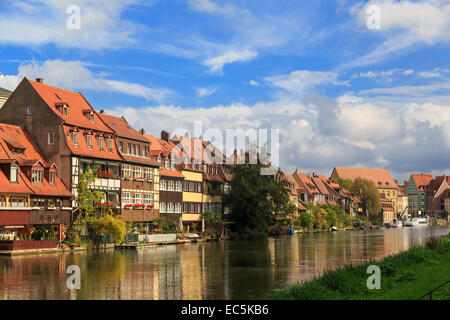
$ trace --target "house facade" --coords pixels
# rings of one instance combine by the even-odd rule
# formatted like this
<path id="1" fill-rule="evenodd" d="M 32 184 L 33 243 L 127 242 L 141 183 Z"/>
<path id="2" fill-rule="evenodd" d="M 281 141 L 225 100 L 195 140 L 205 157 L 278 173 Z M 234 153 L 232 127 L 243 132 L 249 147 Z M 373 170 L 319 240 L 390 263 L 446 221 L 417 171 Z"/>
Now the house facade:
<path id="1" fill-rule="evenodd" d="M 7 123 L 17 125 L 26 129 L 47 160 L 56 164 L 57 174 L 76 198 L 80 176 L 89 170 L 95 170 L 96 180 L 90 187 L 103 193 L 102 202 L 110 202 L 115 209 L 120 210 L 120 164 L 122 159 L 117 149 L 117 145 L 114 133 L 102 120 L 81 93 L 76 93 L 44 84 L 43 79 L 39 78 L 35 81 L 24 78 L 2 108 L 0 110 L 0 119 Z"/>
<path id="2" fill-rule="evenodd" d="M 380 197 L 383 197 L 384 201 L 389 201 L 394 209 L 394 213 L 398 207 L 397 203 L 398 199 L 398 193 L 400 190 L 397 182 L 393 179 L 388 170 L 382 169 L 356 168 L 334 167 L 333 171 L 331 175 L 330 179 L 338 178 L 354 180 L 358 177 L 370 180 L 374 183 L 380 193 Z"/>
<path id="3" fill-rule="evenodd" d="M 160 171 L 159 196 L 160 216 L 174 220 L 181 224 L 182 220 L 183 190 L 183 185 L 184 177 L 180 171 L 175 168 L 175 161 L 172 157 L 172 151 L 175 146 L 169 139 L 168 132 L 162 131 L 160 140 L 151 135 L 144 135 L 150 143 L 150 150 L 153 160 L 160 165 L 161 170 Z"/>
<path id="4" fill-rule="evenodd" d="M 426 188 L 430 183 L 432 179 L 432 174 L 421 174 L 411 174 L 410 178 L 407 185 L 405 189 L 408 199 L 408 214 L 413 217 L 417 217 L 417 216 L 425 213 L 427 209 L 427 205 L 426 200 L 427 192 Z"/>
<path id="5" fill-rule="evenodd" d="M 26 131 L 22 127 L 0 123 L 0 237 L 28 236 L 34 229 L 43 227 L 47 229 L 52 229 L 58 240 L 64 239 L 66 231 L 71 221 L 72 208 L 71 203 L 72 195 L 56 174 L 57 170 L 56 164 L 46 161 Z"/>
<path id="6" fill-rule="evenodd" d="M 108 115 L 100 110 L 99 116 L 116 135 L 117 148 L 122 158 L 121 169 L 121 219 L 127 222 L 138 223 L 147 223 L 159 216 L 159 188 L 160 184 L 159 165 L 153 158 L 150 151 L 150 141 L 142 134 L 136 130 L 127 122 L 125 118 Z"/>

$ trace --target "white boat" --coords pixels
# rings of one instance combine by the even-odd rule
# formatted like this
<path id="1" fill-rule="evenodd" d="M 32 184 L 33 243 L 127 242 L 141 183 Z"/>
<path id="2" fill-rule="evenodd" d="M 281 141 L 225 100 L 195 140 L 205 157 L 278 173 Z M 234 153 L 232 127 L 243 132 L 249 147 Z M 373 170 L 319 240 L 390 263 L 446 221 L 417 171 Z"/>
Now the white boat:
<path id="1" fill-rule="evenodd" d="M 398 228 L 403 226 L 402 221 L 400 220 L 396 220 L 392 221 L 390 224 L 389 222 L 389 227 L 392 228 Z"/>
<path id="2" fill-rule="evenodd" d="M 414 218 L 405 220 L 403 224 L 405 226 L 427 226 L 428 224 L 428 219 L 425 217 L 416 217 Z"/>

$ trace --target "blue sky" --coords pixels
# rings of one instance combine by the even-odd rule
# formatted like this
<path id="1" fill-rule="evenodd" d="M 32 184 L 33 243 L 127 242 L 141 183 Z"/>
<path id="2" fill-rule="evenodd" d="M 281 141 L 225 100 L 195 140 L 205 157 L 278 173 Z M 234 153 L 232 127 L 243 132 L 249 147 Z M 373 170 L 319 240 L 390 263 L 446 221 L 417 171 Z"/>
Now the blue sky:
<path id="1" fill-rule="evenodd" d="M 450 0 L 418 1 L 352 1 L 342 0 L 306 1 L 290 0 L 276 1 L 162 0 L 144 1 L 100 0 L 66 0 L 0 1 L 0 6 L 5 9 L 0 16 L 0 86 L 12 90 L 23 77 L 44 77 L 46 83 L 83 93 L 95 108 L 126 117 L 135 126 L 157 135 L 161 129 L 192 128 L 194 118 L 202 121 L 204 128 L 280 128 L 281 144 L 280 163 L 285 170 L 314 171 L 329 174 L 334 165 L 378 167 L 390 169 L 399 180 L 404 179 L 413 171 L 439 173 L 449 172 L 450 138 L 450 59 Z M 81 9 L 80 29 L 67 29 L 67 21 L 72 15 L 65 10 L 71 5 L 76 5 Z M 379 9 L 380 29 L 369 30 L 367 8 L 374 5 Z"/>

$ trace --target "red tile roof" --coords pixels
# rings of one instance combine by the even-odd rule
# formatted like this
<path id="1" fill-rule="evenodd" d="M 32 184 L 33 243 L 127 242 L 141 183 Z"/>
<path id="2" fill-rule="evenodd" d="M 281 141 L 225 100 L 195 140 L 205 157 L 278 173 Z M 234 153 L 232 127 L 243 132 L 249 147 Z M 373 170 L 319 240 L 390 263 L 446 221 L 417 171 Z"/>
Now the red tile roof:
<path id="1" fill-rule="evenodd" d="M 305 191 L 310 195 L 319 193 L 317 188 L 311 179 L 312 178 L 308 175 L 303 173 L 301 173 L 297 170 L 296 170 L 293 175 L 294 178 L 298 184 L 300 188 L 304 188 L 304 192 Z"/>
<path id="2" fill-rule="evenodd" d="M 98 115 L 82 94 L 54 87 L 46 84 L 33 81 L 25 78 L 55 114 L 59 116 L 64 122 L 66 124 L 89 129 L 111 133 L 111 129 L 98 117 Z M 68 116 L 64 116 L 56 107 L 56 104 L 66 103 L 68 107 Z M 94 123 L 91 122 L 89 118 L 85 114 L 86 110 L 88 112 L 94 112 Z"/>
<path id="3" fill-rule="evenodd" d="M 91 131 L 87 129 L 77 128 L 78 136 L 78 144 L 79 145 L 75 146 L 72 139 L 72 133 L 75 128 L 67 125 L 63 125 L 64 134 L 68 148 L 73 154 L 78 155 L 95 158 L 120 161 L 123 159 L 119 154 L 116 145 L 115 138 L 112 132 L 109 134 L 105 134 L 104 150 L 101 151 L 98 144 L 97 138 L 99 134 L 98 132 Z M 87 145 L 86 136 L 89 132 L 92 132 L 92 149 L 89 149 Z M 106 145 L 106 138 L 109 137 L 112 139 L 111 148 L 112 146 L 112 151 L 108 151 Z M 69 137 L 68 132 L 70 132 Z"/>
<path id="4" fill-rule="evenodd" d="M 119 117 L 110 115 L 103 113 L 98 113 L 99 117 L 108 125 L 110 129 L 116 133 L 120 137 L 122 137 L 140 141 L 143 142 L 148 142 L 148 139 L 136 130 L 130 125 L 128 123 L 124 117 Z"/>
<path id="5" fill-rule="evenodd" d="M 430 174 L 411 174 L 411 176 L 415 183 L 417 188 L 419 189 L 426 186 L 430 183 L 432 179 L 432 175 Z"/>
<path id="6" fill-rule="evenodd" d="M 349 179 L 353 180 L 359 177 L 370 180 L 374 182 L 377 188 L 388 188 L 399 189 L 398 185 L 395 181 L 391 176 L 388 170 L 382 169 L 357 168 L 356 168 L 335 167 L 332 173 L 336 173 L 338 177 L 345 179 Z"/>
<path id="7" fill-rule="evenodd" d="M 177 170 L 171 170 L 163 168 L 164 169 L 161 169 L 159 173 L 161 177 L 162 176 L 166 176 L 180 178 L 184 178 L 184 177 L 181 172 L 180 172 Z"/>

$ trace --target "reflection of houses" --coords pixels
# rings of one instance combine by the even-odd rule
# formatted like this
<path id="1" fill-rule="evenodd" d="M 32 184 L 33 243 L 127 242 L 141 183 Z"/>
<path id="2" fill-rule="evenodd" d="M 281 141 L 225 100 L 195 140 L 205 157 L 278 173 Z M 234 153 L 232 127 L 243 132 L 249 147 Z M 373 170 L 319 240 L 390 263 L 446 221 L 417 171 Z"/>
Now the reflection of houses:
<path id="1" fill-rule="evenodd" d="M 419 215 L 425 213 L 426 209 L 426 188 L 432 180 L 432 174 L 411 174 L 411 175 L 405 190 L 407 194 L 408 200 L 408 213 L 414 217 Z"/>
<path id="2" fill-rule="evenodd" d="M 396 217 L 395 209 L 390 199 L 387 199 L 383 193 L 381 193 L 380 196 L 380 201 L 382 212 L 380 216 L 380 223 L 383 225 L 388 224 L 393 221 Z"/>
<path id="3" fill-rule="evenodd" d="M 81 93 L 76 93 L 43 84 L 43 79 L 30 80 L 24 78 L 0 111 L 0 118 L 7 123 L 19 125 L 27 130 L 46 158 L 57 165 L 58 175 L 67 187 L 68 186 L 76 197 L 80 174 L 92 168 L 98 168 L 96 180 L 91 187 L 104 193 L 103 202 L 110 202 L 115 206 L 119 206 L 120 178 L 120 164 L 121 158 L 116 147 L 114 134 L 102 120 Z"/>
<path id="4" fill-rule="evenodd" d="M 11 94 L 12 92 L 6 89 L 0 87 L 0 110 L 4 104 Z"/>
<path id="5" fill-rule="evenodd" d="M 47 226 L 53 226 L 56 236 L 61 240 L 67 226 L 70 222 L 71 210 L 71 194 L 58 177 L 56 173 L 57 169 L 55 163 L 50 163 L 45 160 L 25 130 L 17 126 L 0 124 L 0 230 L 3 229 L 2 234 L 16 235 L 21 234 L 28 234 L 30 227 Z"/>
<path id="6" fill-rule="evenodd" d="M 380 193 L 380 197 L 384 194 L 384 198 L 390 201 L 394 211 L 397 209 L 397 197 L 399 190 L 398 184 L 396 182 L 391 176 L 388 170 L 380 169 L 357 168 L 353 168 L 335 167 L 333 171 L 330 179 L 338 178 L 354 180 L 358 177 L 372 181 L 378 189 Z"/>
<path id="7" fill-rule="evenodd" d="M 151 135 L 144 136 L 150 141 L 150 152 L 154 160 L 161 166 L 160 175 L 159 193 L 160 209 L 160 216 L 168 217 L 179 222 L 182 212 L 183 192 L 183 183 L 184 177 L 175 167 L 175 161 L 172 157 L 171 151 L 175 146 L 169 139 L 168 133 L 164 131 L 161 134 L 161 139 L 158 139 Z"/>
<path id="8" fill-rule="evenodd" d="M 122 220 L 129 222 L 145 222 L 152 221 L 155 217 L 159 216 L 159 165 L 151 156 L 149 140 L 143 135 L 130 126 L 124 118 L 108 115 L 100 111 L 99 115 L 102 120 L 113 130 L 117 137 L 118 148 L 123 160 L 121 168 L 122 169 L 121 194 Z"/>

